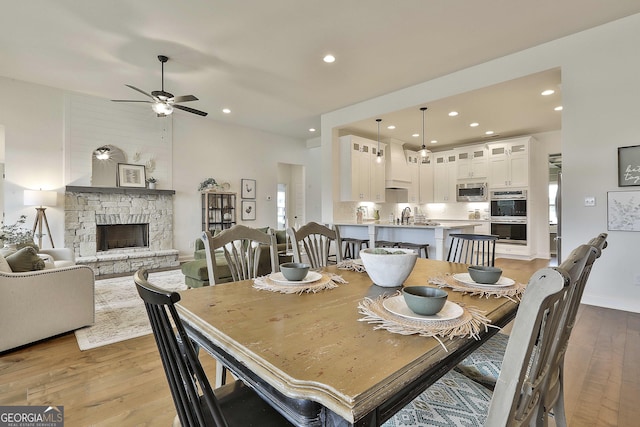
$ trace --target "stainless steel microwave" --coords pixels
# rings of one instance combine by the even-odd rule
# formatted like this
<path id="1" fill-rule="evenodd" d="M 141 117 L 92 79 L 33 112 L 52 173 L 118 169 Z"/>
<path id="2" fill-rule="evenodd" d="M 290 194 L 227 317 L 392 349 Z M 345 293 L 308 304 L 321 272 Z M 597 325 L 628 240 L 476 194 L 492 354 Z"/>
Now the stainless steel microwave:
<path id="1" fill-rule="evenodd" d="M 487 183 L 459 183 L 456 187 L 456 198 L 458 202 L 480 202 L 487 201 Z"/>

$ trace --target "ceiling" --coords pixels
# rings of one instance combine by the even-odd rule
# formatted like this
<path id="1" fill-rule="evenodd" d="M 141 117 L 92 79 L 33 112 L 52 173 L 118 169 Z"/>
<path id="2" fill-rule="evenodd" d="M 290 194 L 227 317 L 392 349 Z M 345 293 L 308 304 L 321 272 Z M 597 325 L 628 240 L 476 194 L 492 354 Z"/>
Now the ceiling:
<path id="1" fill-rule="evenodd" d="M 307 129 L 320 127 L 321 114 L 435 78 L 592 27 L 640 12 L 638 0 L 607 2 L 600 0 L 483 0 L 433 1 L 415 0 L 334 0 L 312 1 L 289 0 L 249 1 L 191 0 L 185 3 L 172 0 L 114 0 L 101 2 L 69 0 L 33 0 L 19 2 L 4 1 L 0 18 L 0 76 L 75 91 L 108 99 L 144 99 L 144 95 L 125 87 L 125 83 L 149 92 L 160 89 L 160 65 L 156 55 L 163 54 L 170 58 L 165 67 L 165 89 L 176 95 L 194 94 L 200 100 L 183 104 L 210 113 L 206 118 L 194 116 L 194 120 L 216 120 L 303 139 L 318 136 Z M 546 105 L 536 95 L 546 78 L 559 87 L 559 69 L 428 105 L 426 134 L 442 141 L 468 142 L 477 137 L 468 133 L 468 120 L 474 120 L 504 136 L 559 128 L 559 115 L 537 113 L 534 104 Z M 421 130 L 422 116 L 417 106 L 413 110 L 383 117 L 384 125 L 395 121 L 398 139 L 411 140 L 410 134 Z M 367 123 L 353 124 L 353 130 L 376 135 L 374 118 Z M 451 108 L 459 110 L 458 129 L 453 121 L 445 122 L 439 115 Z M 328 65 L 321 60 L 328 52 L 336 56 L 336 62 Z M 174 121 L 190 114 L 176 110 Z M 232 109 L 230 114 L 221 113 L 223 108 Z"/>

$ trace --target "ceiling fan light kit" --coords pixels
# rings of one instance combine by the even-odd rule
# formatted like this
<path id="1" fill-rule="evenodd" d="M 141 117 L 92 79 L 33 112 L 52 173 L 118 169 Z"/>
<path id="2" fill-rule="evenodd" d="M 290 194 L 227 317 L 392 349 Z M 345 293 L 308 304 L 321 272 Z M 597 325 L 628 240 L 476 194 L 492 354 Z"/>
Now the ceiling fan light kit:
<path id="1" fill-rule="evenodd" d="M 174 97 L 174 95 L 164 90 L 164 64 L 168 61 L 168 57 L 164 55 L 158 55 L 158 59 L 161 63 L 161 70 L 162 74 L 161 87 L 161 91 L 152 91 L 151 94 L 131 85 L 125 85 L 128 87 L 147 96 L 152 99 L 152 101 L 128 100 L 111 100 L 114 102 L 138 102 L 151 103 L 152 110 L 156 113 L 158 117 L 165 117 L 172 114 L 174 109 L 179 109 L 194 114 L 202 116 L 207 116 L 208 113 L 192 108 L 179 105 L 179 103 L 192 101 L 196 101 L 199 99 L 193 95 L 187 95 Z"/>

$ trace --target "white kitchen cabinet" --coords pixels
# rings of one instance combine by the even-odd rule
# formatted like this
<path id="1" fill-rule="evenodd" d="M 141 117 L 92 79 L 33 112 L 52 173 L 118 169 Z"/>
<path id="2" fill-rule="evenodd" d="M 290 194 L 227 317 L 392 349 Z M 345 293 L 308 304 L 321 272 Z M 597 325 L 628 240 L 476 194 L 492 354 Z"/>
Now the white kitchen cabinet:
<path id="1" fill-rule="evenodd" d="M 378 163 L 376 159 L 378 142 L 357 136 L 347 135 L 340 138 L 340 161 L 341 183 L 341 201 L 375 201 L 384 202 L 385 168 L 384 157 L 382 162 Z M 380 147 L 383 154 L 386 150 L 383 143 Z"/>
<path id="2" fill-rule="evenodd" d="M 488 165 L 489 149 L 484 145 L 465 147 L 456 150 L 457 152 L 457 179 L 471 179 L 486 180 L 488 173 Z"/>
<path id="3" fill-rule="evenodd" d="M 385 170 L 386 158 L 385 160 L 386 152 L 386 144 L 380 144 L 380 162 L 378 162 L 378 145 L 375 141 L 371 147 L 370 168 L 370 200 L 374 202 L 385 202 L 385 181 L 386 177 Z"/>
<path id="4" fill-rule="evenodd" d="M 530 137 L 504 141 L 493 144 L 489 144 L 489 184 L 491 188 L 512 187 L 527 187 L 529 183 L 529 148 Z"/>
<path id="5" fill-rule="evenodd" d="M 432 153 L 427 159 L 420 159 L 419 168 L 419 203 L 430 203 L 434 201 L 434 179 L 432 159 L 433 155 Z"/>
<path id="6" fill-rule="evenodd" d="M 419 196 L 420 172 L 419 165 L 420 157 L 418 153 L 413 151 L 405 150 L 405 154 L 407 166 L 410 176 L 410 184 L 408 188 L 408 199 L 409 203 L 419 203 Z"/>
<path id="7" fill-rule="evenodd" d="M 457 178 L 457 156 L 454 150 L 433 153 L 434 158 L 433 171 L 434 202 L 440 203 L 445 202 L 456 202 L 455 189 Z"/>

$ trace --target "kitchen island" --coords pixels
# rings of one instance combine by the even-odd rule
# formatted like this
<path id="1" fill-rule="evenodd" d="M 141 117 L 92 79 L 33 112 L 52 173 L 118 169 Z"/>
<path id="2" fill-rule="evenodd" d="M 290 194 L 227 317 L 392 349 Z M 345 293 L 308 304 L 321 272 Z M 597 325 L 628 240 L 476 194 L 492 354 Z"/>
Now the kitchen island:
<path id="1" fill-rule="evenodd" d="M 457 233 L 473 233 L 478 223 L 454 222 L 439 222 L 435 225 L 405 224 L 395 224 L 380 222 L 366 222 L 360 223 L 345 221 L 333 223 L 339 228 L 341 238 L 355 238 L 369 241 L 369 247 L 375 247 L 375 242 L 381 240 L 386 241 L 423 244 L 429 243 L 429 257 L 438 260 L 444 260 L 447 255 L 450 242 L 449 235 Z"/>

